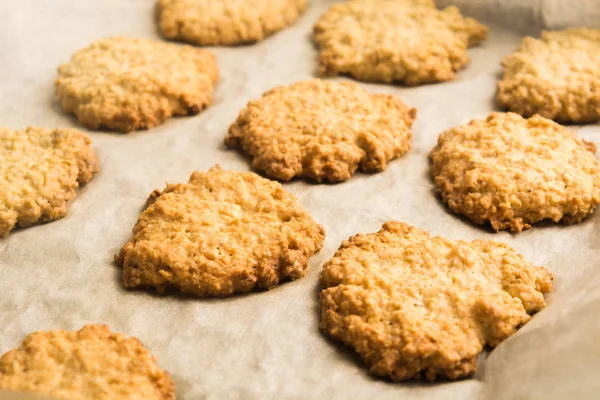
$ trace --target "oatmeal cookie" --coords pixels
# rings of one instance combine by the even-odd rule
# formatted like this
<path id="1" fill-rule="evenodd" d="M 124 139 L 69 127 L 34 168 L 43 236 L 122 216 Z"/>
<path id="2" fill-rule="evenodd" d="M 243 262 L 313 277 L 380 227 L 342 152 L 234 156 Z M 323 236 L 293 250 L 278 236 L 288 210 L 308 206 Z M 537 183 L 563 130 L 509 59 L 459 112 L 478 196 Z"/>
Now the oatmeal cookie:
<path id="1" fill-rule="evenodd" d="M 0 389 L 34 393 L 67 400 L 175 400 L 175 387 L 169 375 L 158 366 L 155 359 L 137 339 L 114 333 L 105 325 L 86 325 L 81 330 L 69 332 L 58 330 L 32 333 L 25 338 L 21 346 L 3 355 L 0 359 Z"/>
<path id="2" fill-rule="evenodd" d="M 251 172 L 224 171 L 217 166 L 205 173 L 194 172 L 188 183 L 169 185 L 161 192 L 157 190 L 150 195 L 147 209 L 143 212 L 133 230 L 133 239 L 123 247 L 116 258 L 117 264 L 123 267 L 123 282 L 127 288 L 154 287 L 159 293 L 172 288 L 201 297 L 210 296 L 224 296 L 256 289 L 271 289 L 283 280 L 293 280 L 303 277 L 310 257 L 322 247 L 325 232 L 301 206 L 295 196 L 288 192 L 278 183 L 262 178 Z"/>
<path id="3" fill-rule="evenodd" d="M 395 82 L 411 86 L 443 81 L 454 80 L 456 71 L 464 68 L 469 61 L 467 54 L 467 47 L 476 45 L 487 38 L 487 28 L 473 19 L 463 17 L 454 5 L 439 11 L 428 1 L 389 0 L 385 1 L 353 0 L 344 3 L 334 4 L 319 20 L 314 27 L 313 38 L 321 50 L 319 61 L 319 73 L 325 76 L 344 74 L 363 81 L 391 83 Z"/>
<path id="4" fill-rule="evenodd" d="M 357 168 L 364 172 L 375 172 L 385 170 L 388 162 L 405 154 L 411 148 L 412 134 L 411 128 L 416 116 L 416 109 L 407 107 L 397 96 L 382 94 L 370 94 L 352 82 L 330 82 L 319 80 L 310 80 L 278 87 L 264 94 L 262 98 L 250 102 L 231 126 L 225 140 L 227 146 L 241 149 L 253 158 L 252 167 L 271 177 L 285 181 L 298 177 L 305 177 L 318 181 L 339 182 L 350 178 Z"/>
<path id="5" fill-rule="evenodd" d="M 556 121 L 566 123 L 587 123 L 600 121 L 600 45 L 600 30 L 580 28 L 574 28 L 561 31 L 543 31 L 540 39 L 526 37 L 517 51 L 505 57 L 502 62 L 504 69 L 503 79 L 498 83 L 497 100 L 502 107 L 527 117 L 537 114 Z"/>
<path id="6" fill-rule="evenodd" d="M 357 235 L 343 242 L 331 260 L 324 265 L 321 280 L 323 288 L 320 295 L 321 319 L 320 328 L 327 334 L 351 347 L 357 352 L 373 374 L 399 381 L 410 379 L 434 380 L 439 378 L 458 379 L 472 375 L 476 368 L 476 358 L 486 345 L 494 347 L 513 334 L 537 312 L 546 306 L 543 294 L 552 289 L 552 275 L 542 267 L 532 265 L 507 245 L 491 241 L 475 240 L 471 242 L 432 237 L 425 231 L 400 222 L 387 222 L 378 233 Z"/>
<path id="7" fill-rule="evenodd" d="M 232 45 L 257 42 L 276 32 L 281 30 L 295 22 L 307 6 L 307 0 L 159 0 L 158 4 L 159 12 L 159 26 L 164 36 L 169 39 L 178 40 L 199 45 Z"/>
<path id="8" fill-rule="evenodd" d="M 80 184 L 88 183 L 99 169 L 98 159 L 91 146 L 91 141 L 88 135 L 74 129 L 47 129 L 29 127 L 16 131 L 0 127 L 0 237 L 6 236 L 14 227 L 27 227 L 40 222 L 46 222 L 62 218 L 67 214 L 67 202 L 74 197 Z"/>
<path id="9" fill-rule="evenodd" d="M 437 190 L 451 209 L 478 224 L 489 222 L 494 230 L 509 230 L 517 232 L 530 228 L 532 224 L 546 219 L 567 224 L 580 222 L 592 213 L 600 200 L 600 172 L 598 162 L 594 154 L 595 146 L 578 138 L 574 132 L 550 120 L 538 115 L 526 119 L 515 113 L 492 113 L 486 120 L 472 120 L 469 125 L 453 128 L 440 135 L 437 146 L 431 152 L 431 171 Z"/>
<path id="10" fill-rule="evenodd" d="M 138 129 L 149 129 L 162 123 L 170 117 L 196 114 L 211 104 L 213 88 L 218 76 L 218 72 L 215 55 L 205 50 L 151 40 L 120 37 L 102 39 L 75 53 L 69 62 L 59 67 L 55 86 L 57 98 L 64 111 L 75 115 L 81 123 L 93 129 L 104 129 L 126 133 Z"/>

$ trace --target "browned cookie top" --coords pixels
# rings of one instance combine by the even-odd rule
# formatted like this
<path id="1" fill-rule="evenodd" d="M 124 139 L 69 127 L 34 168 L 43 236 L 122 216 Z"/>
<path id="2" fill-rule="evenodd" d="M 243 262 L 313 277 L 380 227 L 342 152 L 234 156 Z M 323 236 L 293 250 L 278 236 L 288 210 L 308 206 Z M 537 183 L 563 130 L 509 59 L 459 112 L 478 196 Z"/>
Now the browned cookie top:
<path id="1" fill-rule="evenodd" d="M 600 45 L 600 30 L 576 28 L 562 31 L 543 31 L 540 39 L 526 37 L 517 51 L 505 57 L 502 62 L 504 73 L 502 80 L 498 84 L 497 98 L 501 106 L 527 117 L 537 114 L 561 122 L 586 123 L 600 121 Z"/>
<path id="2" fill-rule="evenodd" d="M 295 83 L 291 85 L 278 87 L 264 94 L 262 98 L 250 102 L 230 128 L 225 142 L 228 146 L 240 148 L 253 157 L 253 168 L 275 178 L 286 181 L 296 177 L 306 177 L 319 181 L 337 182 L 349 179 L 358 168 L 366 173 L 384 170 L 390 160 L 400 157 L 410 149 L 412 137 L 411 129 L 417 111 L 408 107 L 397 96 L 382 94 L 370 94 L 356 84 L 349 82 L 330 82 L 317 79 Z"/>
<path id="3" fill-rule="evenodd" d="M 37 223 L 55 220 L 63 217 L 67 211 L 67 202 L 74 197 L 78 186 L 91 180 L 94 173 L 99 171 L 98 160 L 91 146 L 91 140 L 85 133 L 72 129 L 48 129 L 29 127 L 23 130 L 14 131 L 0 127 L 0 237 L 5 236 L 15 227 L 26 227 Z"/>
<path id="4" fill-rule="evenodd" d="M 123 132 L 150 128 L 160 124 L 170 117 L 195 114 L 211 104 L 213 88 L 218 76 L 216 60 L 213 54 L 204 50 L 157 41 L 119 37 L 112 37 L 99 40 L 74 54 L 70 61 L 58 68 L 58 77 L 55 84 L 58 100 L 65 111 L 76 115 L 80 122 L 93 129 L 105 129 Z"/>
<path id="5" fill-rule="evenodd" d="M 81 330 L 69 332 L 58 330 L 32 333 L 25 338 L 21 346 L 4 354 L 0 360 L 0 389 L 29 392 L 67 400 L 175 400 L 175 387 L 169 375 L 157 365 L 156 361 L 137 339 L 113 333 L 104 325 L 86 325 Z"/>
<path id="6" fill-rule="evenodd" d="M 360 355 L 372 374 L 387 377 L 397 381 L 412 379 L 462 378 L 474 373 L 478 355 L 486 345 L 497 346 L 530 319 L 530 315 L 545 307 L 544 294 L 552 289 L 552 275 L 542 267 L 537 267 L 526 261 L 509 246 L 491 241 L 475 240 L 470 242 L 431 237 L 428 232 L 400 222 L 387 222 L 378 233 L 356 235 L 343 243 L 330 261 L 324 264 L 321 281 L 324 288 L 320 294 L 321 316 L 321 330 L 350 346 Z"/>
<path id="7" fill-rule="evenodd" d="M 487 38 L 487 28 L 471 18 L 464 18 L 456 7 L 452 6 L 438 11 L 431 0 L 389 0 L 383 1 L 361 0 L 353 0 L 347 2 L 335 4 L 319 19 L 314 28 L 314 39 L 320 48 L 319 66 L 321 75 L 350 75 L 359 80 L 390 83 L 396 82 L 408 85 L 415 85 L 455 79 L 455 72 L 464 67 L 468 62 L 467 47 L 477 44 Z"/>
<path id="8" fill-rule="evenodd" d="M 292 24 L 306 8 L 307 0 L 159 0 L 159 25 L 163 35 L 167 38 L 200 45 L 231 45 L 256 42 Z"/>
<path id="9" fill-rule="evenodd" d="M 452 210 L 467 217 L 479 225 L 489 221 L 493 229 L 519 232 L 544 219 L 566 223 L 577 223 L 592 213 L 600 200 L 600 170 L 595 154 L 595 146 L 578 138 L 575 133 L 566 128 L 538 115 L 527 119 L 513 113 L 492 113 L 486 120 L 473 120 L 470 124 L 453 128 L 440 135 L 437 146 L 431 152 L 431 173 L 434 178 L 437 190 Z"/>
<path id="10" fill-rule="evenodd" d="M 187 184 L 168 185 L 162 192 L 156 191 L 149 197 L 147 209 L 140 216 L 133 230 L 133 239 L 123 247 L 117 259 L 118 263 L 123 266 L 123 282 L 127 288 L 154 287 L 160 292 L 171 287 L 198 296 L 224 296 L 256 289 L 271 289 L 283 280 L 303 278 L 310 257 L 322 247 L 325 232 L 302 207 L 295 196 L 288 192 L 278 183 L 262 178 L 251 172 L 224 171 L 217 167 L 204 173 L 194 172 Z"/>

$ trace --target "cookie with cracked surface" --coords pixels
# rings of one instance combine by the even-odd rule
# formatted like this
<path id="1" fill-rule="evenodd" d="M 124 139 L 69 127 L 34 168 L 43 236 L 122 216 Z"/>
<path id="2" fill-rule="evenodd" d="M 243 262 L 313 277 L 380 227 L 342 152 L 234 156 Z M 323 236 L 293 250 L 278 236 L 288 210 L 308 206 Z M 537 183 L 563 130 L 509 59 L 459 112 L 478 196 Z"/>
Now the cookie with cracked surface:
<path id="1" fill-rule="evenodd" d="M 213 88 L 218 76 L 218 71 L 215 57 L 211 52 L 191 47 L 149 40 L 120 37 L 112 37 L 99 40 L 74 54 L 70 61 L 58 68 L 58 77 L 55 83 L 56 95 L 64 111 L 75 115 L 81 123 L 93 129 L 104 129 L 126 133 L 134 130 L 151 128 L 160 124 L 170 117 L 196 114 L 211 104 Z"/>
<path id="2" fill-rule="evenodd" d="M 228 295 L 275 287 L 280 281 L 303 278 L 310 257 L 322 247 L 325 232 L 301 206 L 295 196 L 288 192 L 278 183 L 262 178 L 251 172 L 225 171 L 216 166 L 205 173 L 193 172 L 188 183 L 169 185 L 162 191 L 154 191 L 148 200 L 148 207 L 141 215 L 133 230 L 133 239 L 123 247 L 116 258 L 117 264 L 123 267 L 123 282 L 127 288 L 154 287 L 159 293 L 171 288 L 200 297 Z"/>
<path id="3" fill-rule="evenodd" d="M 285 28 L 295 22 L 305 9 L 307 5 L 307 0 L 158 0 L 159 14 L 159 26 L 164 36 L 169 39 L 182 41 L 199 45 L 233 45 L 258 42 L 270 35 Z"/>
<path id="4" fill-rule="evenodd" d="M 15 131 L 0 127 L 0 237 L 6 236 L 14 227 L 27 227 L 37 223 L 52 221 L 66 216 L 68 201 L 75 197 L 77 188 L 92 179 L 94 173 L 99 171 L 98 160 L 91 146 L 91 140 L 86 134 L 74 129 L 48 129 L 29 127 Z"/>
<path id="5" fill-rule="evenodd" d="M 175 387 L 169 375 L 158 366 L 155 359 L 137 339 L 111 332 L 106 325 L 85 325 L 78 331 L 67 332 L 63 330 L 55 330 L 33 333 L 27 336 L 19 348 L 9 351 L 0 358 L 0 389 L 33 393 L 60 399 L 77 400 L 132 400 L 136 399 L 175 400 Z"/>
<path id="6" fill-rule="evenodd" d="M 411 86 L 443 81 L 454 80 L 457 71 L 465 67 L 469 60 L 466 48 L 476 45 L 487 38 L 487 28 L 473 19 L 463 17 L 454 5 L 438 11 L 429 1 L 388 0 L 386 1 L 354 0 L 347 2 L 333 5 L 318 21 L 314 27 L 313 38 L 320 48 L 319 73 L 324 76 L 339 75 L 349 75 L 359 80 L 371 82 L 399 83 Z"/>
<path id="7" fill-rule="evenodd" d="M 600 121 L 600 71 L 597 67 L 600 63 L 600 30 L 576 28 L 562 31 L 546 31 L 541 33 L 541 39 L 526 37 L 517 51 L 505 57 L 502 62 L 504 69 L 503 78 L 498 84 L 497 100 L 502 107 L 527 117 L 537 114 L 563 123 L 588 123 Z"/>
<path id="8" fill-rule="evenodd" d="M 304 177 L 319 181 L 337 182 L 349 179 L 357 169 L 366 172 L 377 172 L 385 169 L 389 161 L 402 156 L 410 149 L 412 138 L 411 128 L 416 115 L 416 109 L 407 107 L 397 96 L 382 94 L 371 94 L 352 82 L 330 82 L 319 80 L 309 80 L 275 88 L 264 94 L 262 98 L 250 102 L 231 126 L 225 140 L 227 146 L 241 149 L 253 158 L 252 167 L 276 179 L 287 181 L 295 177 Z"/>
<path id="9" fill-rule="evenodd" d="M 546 219 L 567 224 L 580 222 L 592 213 L 600 200 L 600 170 L 595 154 L 595 146 L 582 140 L 572 131 L 550 120 L 538 115 L 526 119 L 515 113 L 493 113 L 484 120 L 473 120 L 468 125 L 453 128 L 440 135 L 437 146 L 431 152 L 431 172 L 438 192 L 453 211 L 463 215 L 479 225 L 489 222 L 494 230 L 509 230 L 517 232 L 530 228 L 532 224 Z"/>
<path id="10" fill-rule="evenodd" d="M 551 292 L 553 276 L 542 267 L 532 265 L 507 245 L 493 241 L 477 240 L 470 242 L 430 236 L 428 232 L 400 222 L 387 222 L 378 233 L 359 234 L 343 242 L 331 260 L 324 264 L 321 280 L 323 288 L 320 294 L 321 319 L 320 328 L 327 334 L 353 348 L 369 368 L 371 374 L 399 381 L 410 379 L 457 379 L 469 376 L 475 372 L 477 356 L 486 345 L 494 347 L 513 334 L 537 312 L 545 307 L 544 293 Z"/>

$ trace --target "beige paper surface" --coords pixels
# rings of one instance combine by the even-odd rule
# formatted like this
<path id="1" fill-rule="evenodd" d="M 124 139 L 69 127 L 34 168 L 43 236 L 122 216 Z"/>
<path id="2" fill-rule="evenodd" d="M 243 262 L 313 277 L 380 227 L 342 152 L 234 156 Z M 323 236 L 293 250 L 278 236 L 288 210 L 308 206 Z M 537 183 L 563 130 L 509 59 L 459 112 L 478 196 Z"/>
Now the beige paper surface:
<path id="1" fill-rule="evenodd" d="M 223 147 L 224 134 L 246 102 L 275 86 L 315 76 L 317 52 L 309 40 L 312 24 L 331 2 L 316 0 L 296 25 L 255 46 L 215 49 L 221 72 L 213 106 L 198 116 L 171 120 L 156 129 L 124 135 L 104 132 L 90 132 L 103 169 L 77 196 L 66 219 L 14 232 L 0 242 L 0 354 L 18 345 L 28 332 L 51 329 L 78 329 L 86 323 L 106 323 L 113 329 L 139 338 L 175 380 L 179 399 L 565 399 L 593 399 L 600 390 L 600 213 L 576 226 L 543 225 L 517 235 L 489 232 L 452 215 L 433 194 L 433 185 L 429 178 L 427 155 L 443 130 L 486 115 L 494 108 L 493 100 L 502 57 L 518 46 L 523 29 L 534 32 L 549 21 L 539 18 L 549 1 L 534 1 L 526 12 L 527 0 L 503 2 L 520 6 L 513 19 L 505 7 L 484 13 L 489 18 L 498 16 L 487 43 L 470 51 L 473 63 L 453 82 L 413 88 L 364 84 L 369 91 L 399 94 L 407 103 L 418 108 L 412 150 L 382 173 L 370 175 L 359 174 L 344 184 L 316 185 L 298 181 L 285 185 L 328 231 L 324 249 L 311 260 L 307 277 L 269 291 L 224 299 L 200 299 L 171 296 L 163 297 L 141 291 L 125 291 L 120 281 L 120 272 L 112 263 L 113 256 L 126 241 L 149 192 L 167 182 L 185 182 L 193 170 L 205 170 L 217 163 L 228 169 L 248 170 L 247 159 Z M 358 232 L 376 232 L 383 222 L 396 219 L 453 239 L 492 239 L 509 243 L 534 263 L 545 266 L 555 275 L 555 289 L 548 299 L 549 306 L 515 335 L 480 360 L 478 372 L 474 379 L 445 383 L 393 383 L 371 378 L 353 353 L 325 339 L 318 331 L 318 279 L 322 263 L 332 256 L 341 241 Z M 31 125 L 47 127 L 80 127 L 74 119 L 63 114 L 54 99 L 53 88 L 56 67 L 75 51 L 100 37 L 114 35 L 157 38 L 152 0 L 25 0 L 0 2 L 0 125 L 16 129 Z M 575 128 L 581 136 L 600 145 L 600 127 L 594 125 Z M 483 1 L 472 0 L 465 7 L 481 14 Z M 495 7 L 501 2 L 488 0 Z"/>

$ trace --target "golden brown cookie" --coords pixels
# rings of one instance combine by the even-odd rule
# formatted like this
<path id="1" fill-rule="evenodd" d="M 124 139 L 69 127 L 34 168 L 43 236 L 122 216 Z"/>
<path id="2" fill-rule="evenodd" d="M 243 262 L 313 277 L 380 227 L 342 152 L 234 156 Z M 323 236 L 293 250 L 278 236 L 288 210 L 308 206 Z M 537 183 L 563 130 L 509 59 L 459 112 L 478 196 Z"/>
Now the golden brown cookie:
<path id="1" fill-rule="evenodd" d="M 252 167 L 271 177 L 286 181 L 296 177 L 305 177 L 319 181 L 339 182 L 350 178 L 358 167 L 362 172 L 375 172 L 384 170 L 390 160 L 400 157 L 410 149 L 412 138 L 411 126 L 416 116 L 416 109 L 407 107 L 397 96 L 382 94 L 370 94 L 352 82 L 330 82 L 319 80 L 311 80 L 278 87 L 264 94 L 262 98 L 250 102 L 231 126 L 225 140 L 226 146 L 238 148 L 253 157 Z"/>
<path id="2" fill-rule="evenodd" d="M 55 87 L 57 97 L 64 111 L 76 115 L 80 122 L 93 129 L 106 129 L 125 133 L 138 129 L 148 129 L 160 124 L 170 117 L 196 114 L 211 104 L 213 87 L 218 77 L 218 71 L 215 56 L 206 50 L 149 40 L 120 37 L 100 39 L 74 54 L 70 62 L 59 67 Z"/>
<path id="3" fill-rule="evenodd" d="M 453 211 L 463 215 L 478 224 L 490 222 L 493 229 L 518 232 L 530 228 L 533 223 L 547 219 L 568 224 L 580 222 L 592 213 L 600 200 L 600 170 L 595 154 L 595 146 L 578 138 L 575 133 L 560 125 L 538 115 L 526 119 L 515 113 L 492 113 L 486 120 L 472 120 L 469 125 L 453 128 L 440 135 L 437 146 L 431 152 L 431 172 L 438 192 Z"/>
<path id="4" fill-rule="evenodd" d="M 543 295 L 552 289 L 552 275 L 542 267 L 537 267 L 526 261 L 509 246 L 492 241 L 476 240 L 470 242 L 431 237 L 428 232 L 400 222 L 387 222 L 378 233 L 357 235 L 342 243 L 332 259 L 324 265 L 321 283 L 324 288 L 320 294 L 321 316 L 320 328 L 327 334 L 351 347 L 357 352 L 373 374 L 397 381 L 412 379 L 434 380 L 438 378 L 458 379 L 474 373 L 478 355 L 486 345 L 494 347 L 513 334 L 537 312 L 546 306 Z"/>
<path id="5" fill-rule="evenodd" d="M 99 164 L 91 145 L 91 140 L 85 133 L 72 129 L 46 129 L 29 127 L 24 130 L 15 131 L 0 127 L 0 237 L 6 236 L 15 226 L 26 227 L 41 222 L 47 222 L 64 217 L 67 211 L 67 202 L 75 196 L 77 187 L 91 180 L 93 174 L 99 171 Z"/>
<path id="6" fill-rule="evenodd" d="M 26 337 L 20 347 L 5 354 L 0 359 L 0 389 L 34 393 L 60 399 L 77 400 L 175 400 L 175 387 L 169 375 L 158 366 L 155 359 L 137 339 L 113 333 L 104 325 L 86 325 L 81 330 L 69 332 L 58 330 L 32 333 Z"/>
<path id="7" fill-rule="evenodd" d="M 498 86 L 497 98 L 500 105 L 504 108 L 527 117 L 538 114 L 559 122 L 586 123 L 600 121 L 600 45 L 600 30 L 578 28 L 561 31 L 552 31 L 542 32 L 541 39 L 526 37 L 517 51 L 503 59 L 504 75 Z"/>
<path id="8" fill-rule="evenodd" d="M 292 24 L 306 8 L 307 0 L 159 0 L 159 26 L 164 36 L 169 39 L 178 40 L 199 45 L 231 45 L 257 42 L 278 31 Z"/>
<path id="9" fill-rule="evenodd" d="M 344 74 L 363 81 L 391 83 L 395 82 L 411 86 L 455 79 L 455 72 L 465 67 L 468 62 L 467 47 L 475 45 L 487 38 L 487 28 L 471 18 L 464 18 L 456 7 L 452 6 L 441 10 L 435 8 L 432 1 L 390 0 L 384 1 L 362 0 L 355 0 L 333 5 L 319 20 L 314 27 L 313 38 L 320 48 L 319 73 L 326 76 Z"/>
<path id="10" fill-rule="evenodd" d="M 194 172 L 186 184 L 169 185 L 161 192 L 157 190 L 150 195 L 147 207 L 134 227 L 132 240 L 123 247 L 117 257 L 117 264 L 123 267 L 123 282 L 127 288 L 155 287 L 159 293 L 172 288 L 198 296 L 223 296 L 259 289 L 271 289 L 283 280 L 293 280 L 303 277 L 310 257 L 322 247 L 325 232 L 301 206 L 295 196 L 288 192 L 278 183 L 262 178 L 251 172 L 225 171 L 216 166 L 205 173 Z"/>

